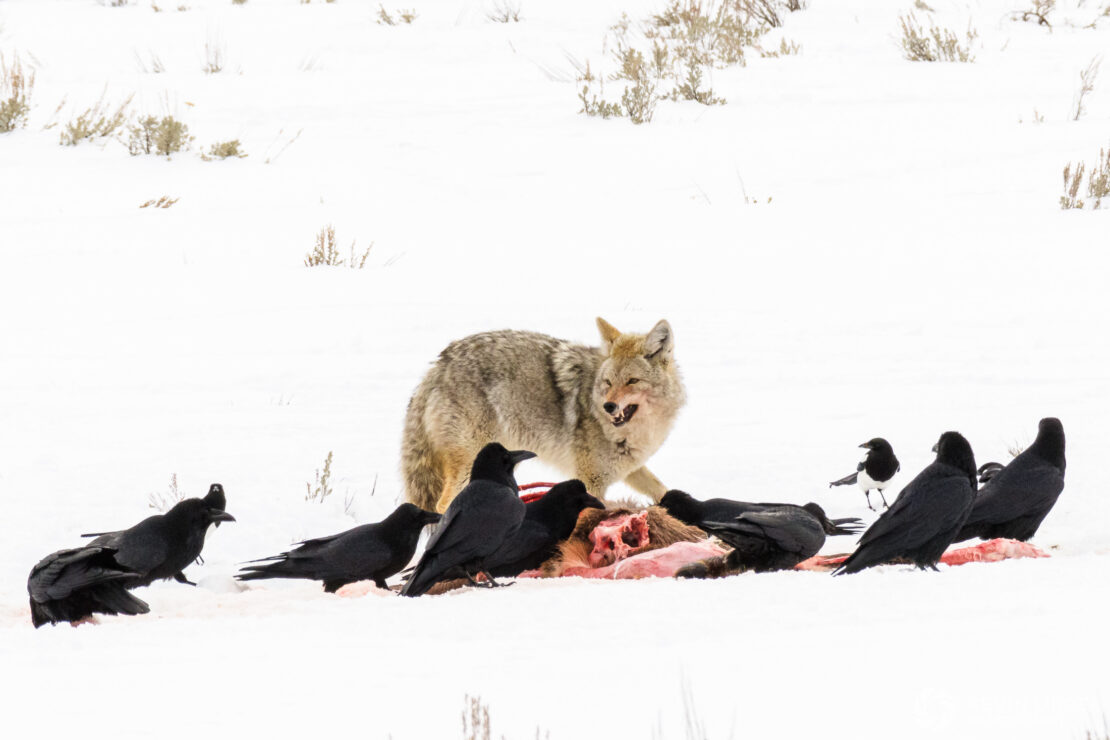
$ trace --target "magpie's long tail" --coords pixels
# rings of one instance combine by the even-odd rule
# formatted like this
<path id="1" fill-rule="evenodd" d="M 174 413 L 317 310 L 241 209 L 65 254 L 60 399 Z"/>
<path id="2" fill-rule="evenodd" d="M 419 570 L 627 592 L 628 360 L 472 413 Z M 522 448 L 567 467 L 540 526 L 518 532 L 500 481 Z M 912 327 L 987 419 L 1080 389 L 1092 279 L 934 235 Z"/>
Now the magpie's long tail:
<path id="1" fill-rule="evenodd" d="M 858 471 L 830 483 L 830 487 L 856 484 L 858 481 Z"/>

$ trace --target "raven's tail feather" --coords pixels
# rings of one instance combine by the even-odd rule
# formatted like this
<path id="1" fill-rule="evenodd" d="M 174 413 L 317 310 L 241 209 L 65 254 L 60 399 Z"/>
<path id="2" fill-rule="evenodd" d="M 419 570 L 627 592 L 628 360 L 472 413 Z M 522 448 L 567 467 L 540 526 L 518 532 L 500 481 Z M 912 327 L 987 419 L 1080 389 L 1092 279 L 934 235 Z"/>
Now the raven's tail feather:
<path id="1" fill-rule="evenodd" d="M 865 523 L 859 518 L 850 517 L 827 520 L 823 523 L 823 527 L 827 535 L 848 535 L 857 534 L 865 529 Z"/>

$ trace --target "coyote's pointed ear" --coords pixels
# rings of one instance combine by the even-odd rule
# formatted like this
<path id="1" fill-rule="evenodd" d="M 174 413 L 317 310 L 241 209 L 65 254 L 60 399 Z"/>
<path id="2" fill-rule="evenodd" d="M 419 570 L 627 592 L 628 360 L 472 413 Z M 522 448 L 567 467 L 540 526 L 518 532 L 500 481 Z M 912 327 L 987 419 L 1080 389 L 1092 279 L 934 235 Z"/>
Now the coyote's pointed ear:
<path id="1" fill-rule="evenodd" d="M 660 320 L 645 337 L 644 346 L 644 357 L 649 360 L 664 359 L 671 356 L 673 352 L 673 332 L 667 320 Z"/>
<path id="2" fill-rule="evenodd" d="M 603 342 L 606 353 L 610 353 L 612 345 L 621 334 L 621 332 L 602 318 L 597 316 L 596 322 Z"/>

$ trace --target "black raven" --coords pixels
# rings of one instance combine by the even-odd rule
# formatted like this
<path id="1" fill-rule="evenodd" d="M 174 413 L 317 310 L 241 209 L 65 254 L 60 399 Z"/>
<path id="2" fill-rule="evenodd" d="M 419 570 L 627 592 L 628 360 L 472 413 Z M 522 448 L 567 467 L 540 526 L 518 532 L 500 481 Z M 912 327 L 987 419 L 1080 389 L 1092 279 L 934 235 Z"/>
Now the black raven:
<path id="1" fill-rule="evenodd" d="M 251 562 L 264 565 L 248 565 L 235 577 L 241 581 L 276 578 L 323 580 L 325 592 L 334 592 L 347 583 L 370 579 L 380 588 L 387 588 L 386 579 L 400 571 L 412 559 L 423 526 L 440 521 L 441 515 L 426 511 L 410 503 L 404 503 L 381 522 L 359 526 L 331 536 L 304 541 L 293 550 Z"/>
<path id="2" fill-rule="evenodd" d="M 864 491 L 868 507 L 873 510 L 869 497 L 870 490 L 879 491 L 884 507 L 889 508 L 883 492 L 894 476 L 900 469 L 900 465 L 889 442 L 882 438 L 874 438 L 858 446 L 868 450 L 864 460 L 858 464 L 856 472 L 830 483 L 829 487 L 856 484 Z"/>
<path id="3" fill-rule="evenodd" d="M 987 462 L 980 466 L 977 471 L 979 484 L 984 485 L 1000 471 L 1005 467 L 1003 464 L 995 462 Z"/>
<path id="4" fill-rule="evenodd" d="M 1033 537 L 1041 523 L 1053 507 L 1064 487 L 1065 461 L 1065 439 L 1062 425 L 1057 418 L 1041 419 L 1036 440 L 1006 466 L 990 475 L 975 500 L 970 516 L 956 538 L 957 542 L 976 537 L 981 539 L 1006 538 L 1026 541 Z"/>
<path id="5" fill-rule="evenodd" d="M 974 456 L 969 442 L 959 433 L 950 431 L 943 433 L 934 448 L 937 457 L 902 490 L 892 506 L 879 517 L 863 535 L 855 552 L 834 571 L 834 575 L 857 572 L 866 568 L 897 560 L 908 560 L 919 567 L 936 569 L 936 563 L 960 530 L 971 511 L 977 483 Z"/>
<path id="6" fill-rule="evenodd" d="M 88 545 L 116 549 L 115 559 L 120 565 L 133 571 L 137 575 L 123 584 L 130 588 L 145 586 L 156 580 L 173 578 L 177 582 L 196 585 L 185 577 L 183 570 L 200 556 L 208 526 L 226 521 L 235 521 L 234 517 L 217 506 L 224 497 L 221 489 L 218 495 L 186 499 L 178 503 L 165 514 L 152 516 L 125 530 L 108 533 L 81 535 L 85 537 L 96 537 Z"/>
<path id="7" fill-rule="evenodd" d="M 589 494 L 582 480 L 572 479 L 555 485 L 541 498 L 525 505 L 525 517 L 518 531 L 486 559 L 486 571 L 494 577 L 514 577 L 525 571 L 538 568 L 555 553 L 558 544 L 569 537 L 576 526 L 579 514 L 587 508 L 605 509 L 604 502 Z"/>
<path id="8" fill-rule="evenodd" d="M 89 546 L 58 551 L 48 556 L 33 567 L 28 579 L 32 623 L 37 628 L 47 623 L 75 622 L 97 613 L 135 615 L 150 612 L 147 603 L 129 593 L 121 581 L 134 578 L 137 574 L 116 562 L 113 548 Z"/>
<path id="9" fill-rule="evenodd" d="M 827 520 L 819 506 L 811 503 L 803 507 L 788 505 L 765 511 L 743 513 L 730 522 L 703 522 L 698 526 L 733 548 L 724 558 L 723 563 L 710 568 L 712 560 L 695 562 L 678 570 L 676 577 L 708 577 L 714 568 L 723 568 L 722 574 L 733 574 L 747 571 L 764 572 L 789 569 L 816 554 L 824 544 L 826 536 L 822 521 Z"/>
<path id="10" fill-rule="evenodd" d="M 471 469 L 470 481 L 448 506 L 438 530 L 430 539 L 424 552 L 411 577 L 400 591 L 404 596 L 420 596 L 452 570 L 459 567 L 470 578 L 486 570 L 486 559 L 519 529 L 525 514 L 525 504 L 520 500 L 518 487 L 513 472 L 515 465 L 536 455 L 528 451 L 510 451 L 494 441 L 486 445 L 477 455 Z M 488 584 L 496 585 L 487 571 Z"/>
<path id="11" fill-rule="evenodd" d="M 821 507 L 814 503 L 803 505 L 741 502 L 724 499 L 712 499 L 702 502 L 682 491 L 672 490 L 665 494 L 659 505 L 680 521 L 700 528 L 733 548 L 721 562 L 701 561 L 685 566 L 675 574 L 680 577 L 708 578 L 712 573 L 733 574 L 750 570 L 760 572 L 791 568 L 816 554 L 824 544 L 826 535 L 858 534 L 861 523 L 857 518 L 830 520 Z"/>
<path id="12" fill-rule="evenodd" d="M 221 501 L 207 497 L 182 500 L 163 515 L 155 515 L 126 530 L 83 536 L 96 538 L 85 547 L 59 551 L 47 557 L 33 568 L 28 579 L 32 618 L 36 627 L 47 622 L 73 621 L 99 613 L 141 614 L 150 611 L 146 603 L 123 592 L 148 585 L 155 580 L 173 578 L 179 582 L 195 585 L 184 576 L 183 569 L 199 557 L 208 526 L 223 521 L 234 521 L 234 517 L 213 505 Z"/>
<path id="13" fill-rule="evenodd" d="M 672 516 L 687 524 L 704 529 L 702 523 L 729 523 L 735 521 L 737 517 L 750 513 L 771 513 L 788 509 L 795 516 L 816 518 L 825 534 L 830 535 L 857 534 L 862 523 L 859 518 L 842 518 L 829 520 L 821 508 L 815 504 L 808 504 L 804 507 L 786 503 L 750 503 L 721 498 L 716 498 L 700 501 L 685 492 L 678 490 L 671 490 L 664 495 L 658 505 L 664 508 Z M 797 509 L 803 509 L 808 513 L 797 513 Z"/>

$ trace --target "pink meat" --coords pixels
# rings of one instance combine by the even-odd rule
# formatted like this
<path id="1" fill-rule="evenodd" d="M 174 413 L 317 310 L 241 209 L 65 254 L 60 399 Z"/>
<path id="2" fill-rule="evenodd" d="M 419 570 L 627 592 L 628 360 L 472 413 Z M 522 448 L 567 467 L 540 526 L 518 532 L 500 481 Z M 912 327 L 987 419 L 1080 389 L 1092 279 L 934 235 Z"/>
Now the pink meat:
<path id="1" fill-rule="evenodd" d="M 1038 548 L 1028 543 L 1010 539 L 993 539 L 979 544 L 945 552 L 940 561 L 952 566 L 975 562 L 995 562 L 1007 559 L 1030 558 L 1044 558 L 1050 556 Z"/>
<path id="2" fill-rule="evenodd" d="M 640 553 L 606 566 L 596 568 L 582 567 L 569 567 L 564 570 L 563 576 L 577 576 L 585 578 L 606 579 L 636 579 L 648 577 L 672 577 L 681 567 L 702 559 L 724 555 L 728 550 L 708 541 L 699 542 L 678 542 L 667 547 Z"/>
<path id="3" fill-rule="evenodd" d="M 335 592 L 337 596 L 345 598 L 357 598 L 365 596 L 369 594 L 382 595 L 390 595 L 390 591 L 381 589 L 376 586 L 372 580 L 363 580 L 343 585 Z"/>
<path id="4" fill-rule="evenodd" d="M 640 551 L 650 543 L 646 510 L 638 513 L 621 515 L 601 522 L 591 531 L 589 538 L 594 546 L 589 556 L 590 564 L 595 568 L 603 567 L 625 559 Z"/>
<path id="5" fill-rule="evenodd" d="M 1007 559 L 1050 557 L 1049 555 L 1031 544 L 1010 539 L 993 539 L 979 544 L 947 551 L 942 555 L 940 562 L 953 566 L 974 562 L 995 562 Z M 817 555 L 795 566 L 798 570 L 831 570 L 848 558 L 847 554 L 826 556 Z"/>

